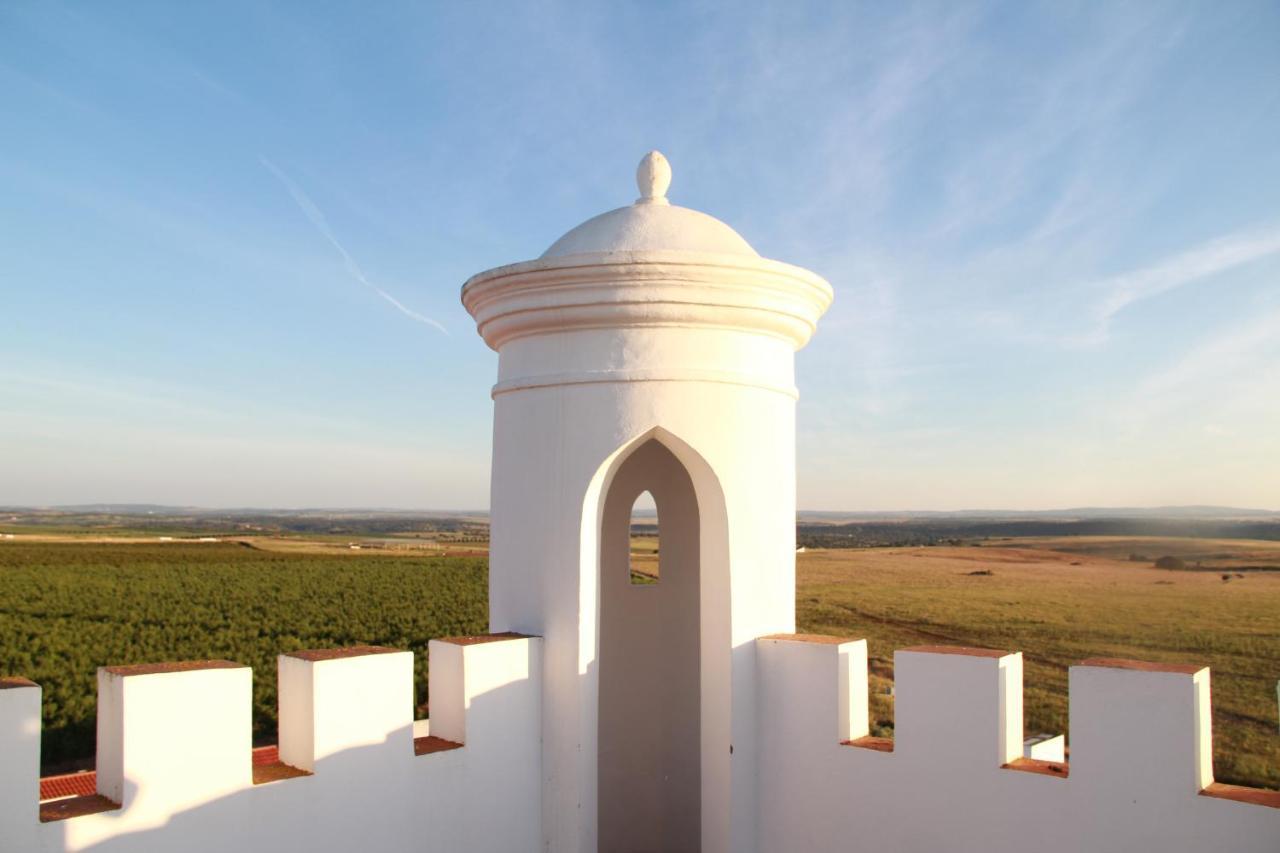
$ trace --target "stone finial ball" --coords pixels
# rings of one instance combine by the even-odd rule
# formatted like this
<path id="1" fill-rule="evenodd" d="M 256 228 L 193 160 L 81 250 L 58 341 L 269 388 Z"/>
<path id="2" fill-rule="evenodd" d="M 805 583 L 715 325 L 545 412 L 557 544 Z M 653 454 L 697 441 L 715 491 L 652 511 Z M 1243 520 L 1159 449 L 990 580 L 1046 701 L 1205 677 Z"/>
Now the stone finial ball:
<path id="1" fill-rule="evenodd" d="M 666 192 L 670 185 L 672 174 L 670 164 L 661 152 L 654 150 L 649 152 L 641 159 L 636 172 L 636 177 L 641 202 L 665 201 Z"/>

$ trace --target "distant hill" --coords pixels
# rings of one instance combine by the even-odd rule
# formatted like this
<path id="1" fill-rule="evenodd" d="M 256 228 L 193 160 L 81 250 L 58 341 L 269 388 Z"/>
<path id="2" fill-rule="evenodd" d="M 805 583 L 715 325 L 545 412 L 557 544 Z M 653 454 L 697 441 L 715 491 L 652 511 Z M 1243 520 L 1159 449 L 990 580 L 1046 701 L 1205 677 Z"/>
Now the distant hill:
<path id="1" fill-rule="evenodd" d="M 950 519 L 1052 519 L 1067 520 L 1133 518 L 1196 519 L 1217 519 L 1280 518 L 1280 510 L 1200 505 L 1184 506 L 1138 507 L 1087 507 L 1041 510 L 978 509 L 941 511 L 924 510 L 862 511 L 799 510 L 796 518 L 802 523 Z M 208 507 L 125 503 L 34 506 L 24 505 L 0 506 L 0 512 L 17 513 L 41 512 L 71 514 L 142 515 L 237 517 L 319 517 L 342 518 L 377 517 L 448 518 L 488 518 L 488 510 L 317 507 L 307 508 Z M 654 513 L 650 510 L 636 513 L 652 517 Z"/>
<path id="2" fill-rule="evenodd" d="M 813 510 L 800 510 L 796 515 L 801 522 L 820 522 L 841 523 L 861 521 L 919 520 L 942 519 L 1055 519 L 1059 520 L 1160 518 L 1167 519 L 1238 519 L 1265 518 L 1280 519 L 1280 510 L 1273 510 L 1201 505 L 1187 506 L 1137 507 L 1089 507 L 1043 510 L 1009 510 L 987 509 L 944 511 L 894 511 L 848 512 Z"/>
<path id="3" fill-rule="evenodd" d="M 487 510 L 432 510 L 385 508 L 266 508 L 244 507 L 212 508 L 208 507 L 126 503 L 122 504 L 87 504 L 34 506 L 20 505 L 0 506 L 0 512 L 51 512 L 72 514 L 203 516 L 235 517 L 240 516 L 278 516 L 379 517 L 400 515 L 427 518 L 464 517 L 487 517 Z"/>
<path id="4" fill-rule="evenodd" d="M 882 545 L 956 544 L 983 539 L 1026 536 L 1159 536 L 1280 540 L 1280 511 L 1210 506 L 1142 508 L 1082 508 L 1036 511 L 981 510 L 953 511 L 858 512 L 802 511 L 797 515 L 797 542 L 809 547 L 866 547 Z M 487 511 L 305 508 L 299 509 L 219 509 L 141 504 L 90 504 L 58 507 L 0 507 L 0 525 L 10 531 L 29 530 L 183 534 L 262 535 L 266 534 L 384 536 L 446 533 L 487 538 Z M 652 532 L 656 518 L 652 510 L 636 512 L 636 532 Z"/>

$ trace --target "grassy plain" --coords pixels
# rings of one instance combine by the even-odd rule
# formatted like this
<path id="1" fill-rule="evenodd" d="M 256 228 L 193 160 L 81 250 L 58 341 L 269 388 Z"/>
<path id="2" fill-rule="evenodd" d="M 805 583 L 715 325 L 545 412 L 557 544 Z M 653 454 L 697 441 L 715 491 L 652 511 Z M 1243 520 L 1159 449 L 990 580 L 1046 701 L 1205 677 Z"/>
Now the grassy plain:
<path id="1" fill-rule="evenodd" d="M 1181 559 L 1190 567 L 1221 572 L 1280 571 L 1280 541 L 1264 540 L 1144 536 L 1062 536 L 1058 537 L 1031 537 L 991 542 L 995 545 L 1006 543 L 1023 548 L 1046 549 L 1075 554 L 1126 560 L 1133 556 L 1146 558 L 1131 561 L 1151 563 L 1158 556 L 1172 556 Z"/>
<path id="2" fill-rule="evenodd" d="M 1133 542 L 1078 541 L 1075 537 L 1062 541 L 1003 541 L 978 547 L 929 547 L 822 550 L 802 552 L 798 559 L 798 630 L 868 638 L 869 644 L 874 734 L 892 734 L 893 700 L 890 694 L 893 649 L 932 642 L 1022 651 L 1024 656 L 1026 732 L 1068 732 L 1067 667 L 1094 655 L 1210 665 L 1214 721 L 1215 769 L 1218 780 L 1280 789 L 1280 735 L 1277 731 L 1277 681 L 1280 677 L 1280 573 L 1253 571 L 1223 582 L 1220 571 L 1167 571 L 1127 560 Z M 1233 548 L 1253 557 L 1269 552 L 1280 556 L 1280 543 L 1182 541 L 1186 553 L 1228 554 Z M 1146 543 L 1150 554 L 1172 553 L 1165 542 L 1160 549 Z"/>

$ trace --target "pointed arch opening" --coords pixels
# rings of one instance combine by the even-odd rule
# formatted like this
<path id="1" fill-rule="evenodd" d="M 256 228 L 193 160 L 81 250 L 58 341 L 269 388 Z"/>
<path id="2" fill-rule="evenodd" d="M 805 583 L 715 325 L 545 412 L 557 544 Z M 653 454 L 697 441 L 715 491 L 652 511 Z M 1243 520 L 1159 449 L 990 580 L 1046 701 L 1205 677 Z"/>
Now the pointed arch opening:
<path id="1" fill-rule="evenodd" d="M 702 754 L 701 563 L 699 503 L 692 478 L 680 460 L 662 443 L 652 438 L 639 446 L 619 465 L 603 497 L 600 532 L 598 779 L 599 850 L 694 850 L 701 848 Z M 632 583 L 637 563 L 633 545 L 633 510 L 644 493 L 651 494 L 661 533 L 661 575 L 641 583 Z"/>
<path id="2" fill-rule="evenodd" d="M 581 528 L 580 649 L 590 651 L 579 663 L 592 698 L 586 709 L 588 735 L 582 746 L 583 849 L 650 849 L 721 851 L 729 849 L 732 745 L 731 697 L 732 643 L 728 513 L 720 478 L 707 458 L 689 443 L 661 427 L 652 427 L 624 443 L 602 460 L 585 492 Z M 626 542 L 631 508 L 642 491 L 651 491 L 661 522 L 662 583 L 651 589 L 628 584 Z M 639 641 L 649 646 L 642 670 L 650 678 L 666 662 L 676 661 L 673 684 L 681 685 L 685 702 L 662 706 L 665 690 L 635 691 L 627 656 Z M 661 591 L 655 603 L 678 597 L 680 609 L 675 633 L 625 616 L 615 624 L 615 614 L 626 613 L 627 591 L 642 597 Z M 649 744 L 680 743 L 677 760 L 664 745 L 659 758 L 631 763 L 630 724 L 642 718 Z M 682 566 L 695 562 L 697 582 L 664 586 L 677 572 L 671 561 L 678 550 Z M 669 765 L 680 771 L 676 785 L 665 788 L 653 779 Z M 677 517 L 681 520 L 680 547 L 672 539 Z M 693 572 L 686 568 L 679 573 L 687 582 Z M 654 647 L 657 636 L 672 638 Z"/>

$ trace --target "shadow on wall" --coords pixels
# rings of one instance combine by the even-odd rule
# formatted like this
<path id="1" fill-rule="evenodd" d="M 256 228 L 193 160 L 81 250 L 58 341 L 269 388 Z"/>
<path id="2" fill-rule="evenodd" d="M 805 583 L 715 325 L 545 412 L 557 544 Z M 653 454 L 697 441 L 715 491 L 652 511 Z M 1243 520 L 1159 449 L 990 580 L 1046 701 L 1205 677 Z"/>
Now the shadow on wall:
<path id="1" fill-rule="evenodd" d="M 411 736 L 411 730 L 393 732 L 383 744 L 353 748 L 319 761 L 316 774 L 256 786 L 171 815 L 165 823 L 150 827 L 130 828 L 131 816 L 128 809 L 69 819 L 45 826 L 55 833 L 48 843 L 52 850 L 85 850 L 126 853 L 149 851 L 208 851 L 281 849 L 357 850 L 359 845 L 388 849 L 410 849 L 415 813 L 407 801 L 397 809 L 395 799 L 406 799 L 417 783 L 405 761 L 391 755 L 389 747 Z M 125 779 L 126 800 L 145 793 L 138 781 Z M 443 753 L 418 760 L 446 764 L 450 757 Z M 403 845 L 395 845 L 396 838 L 404 839 Z"/>
<path id="2" fill-rule="evenodd" d="M 581 749 L 586 758 L 577 807 L 583 844 L 609 849 L 619 842 L 657 849 L 729 849 L 731 773 L 739 772 L 738 797 L 747 797 L 752 788 L 751 737 L 741 736 L 736 765 L 731 765 L 732 727 L 752 731 L 750 671 L 736 669 L 740 655 L 731 647 L 728 513 L 720 480 L 705 456 L 665 428 L 654 426 L 626 442 L 600 463 L 583 500 L 580 583 L 597 584 L 594 613 L 589 600 L 580 618 L 593 624 L 594 646 L 587 670 L 576 673 L 577 694 L 586 698 Z M 653 494 L 663 528 L 663 575 L 654 586 L 628 584 L 629 518 L 637 495 L 648 489 Z M 548 833 L 554 846 L 573 822 L 555 817 L 555 808 L 569 814 L 576 803 L 554 804 Z M 754 811 L 744 800 L 742 814 Z"/>
<path id="3" fill-rule="evenodd" d="M 678 458 L 657 439 L 649 439 L 622 462 L 607 489 L 602 517 L 599 590 L 598 843 L 602 850 L 698 850 L 701 842 L 700 573 L 700 514 L 693 480 Z M 630 526 L 633 503 L 646 490 L 652 495 L 663 530 L 663 575 L 652 584 L 632 583 Z"/>
<path id="4" fill-rule="evenodd" d="M 354 850 L 401 851 L 538 850 L 541 842 L 537 713 L 528 713 L 531 691 L 540 679 L 532 677 L 472 694 L 464 709 L 465 745 L 416 756 L 412 722 L 386 732 L 380 741 L 345 749 L 315 760 L 314 774 L 259 784 L 150 821 L 134 807 L 39 825 L 43 850 L 106 853 L 169 853 L 173 851 Z M 162 797 L 164 792 L 148 792 L 146 779 L 124 779 L 124 802 L 137 803 Z M 540 664 L 534 642 L 527 644 L 526 672 L 532 675 Z M 251 758 L 245 753 L 246 779 Z"/>

